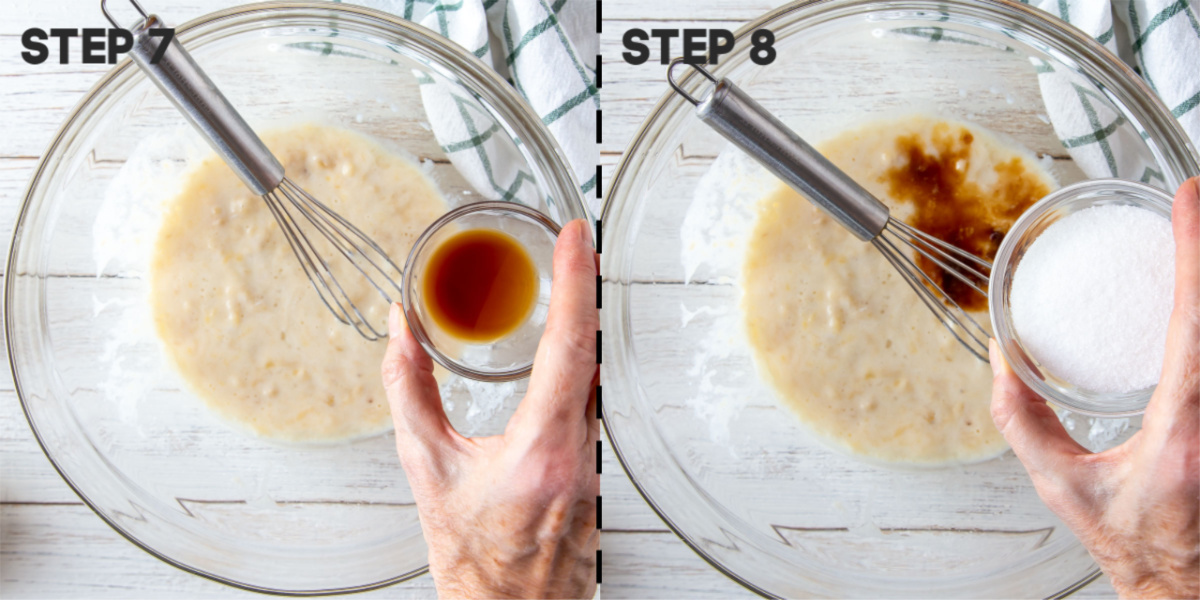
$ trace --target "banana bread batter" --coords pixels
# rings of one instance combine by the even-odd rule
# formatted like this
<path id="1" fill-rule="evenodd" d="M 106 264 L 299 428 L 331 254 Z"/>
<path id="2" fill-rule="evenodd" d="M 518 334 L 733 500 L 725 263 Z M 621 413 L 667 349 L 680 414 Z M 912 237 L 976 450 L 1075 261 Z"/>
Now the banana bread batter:
<path id="1" fill-rule="evenodd" d="M 960 346 L 876 249 L 855 237 L 792 189 L 784 185 L 763 200 L 745 261 L 743 306 L 746 330 L 758 365 L 783 401 L 818 435 L 853 453 L 883 461 L 928 464 L 968 462 L 988 458 L 1007 448 L 989 416 L 991 374 L 988 366 Z M 1025 209 L 1057 186 L 1028 153 L 1007 146 L 976 126 L 919 116 L 876 123 L 840 135 L 818 146 L 822 153 L 890 207 L 893 216 L 991 260 L 1004 234 Z M 988 322 L 986 299 L 965 290 L 948 290 L 982 325 Z M 922 265 L 938 280 L 935 265 Z"/>
<path id="2" fill-rule="evenodd" d="M 386 344 L 364 340 L 349 326 L 341 324 L 324 305 L 301 268 L 266 204 L 249 190 L 215 154 L 194 169 L 182 193 L 169 205 L 158 237 L 151 267 L 151 306 L 158 333 L 177 370 L 209 407 L 225 420 L 262 437 L 286 441 L 318 442 L 351 439 L 379 433 L 390 428 L 390 414 L 378 372 Z M 290 179 L 364 231 L 401 265 L 417 236 L 448 207 L 431 181 L 416 166 L 353 132 L 311 125 L 263 134 L 263 140 L 283 165 Z M 361 278 L 338 278 L 352 298 L 372 293 Z M 383 323 L 384 302 L 373 302 L 367 319 Z"/>

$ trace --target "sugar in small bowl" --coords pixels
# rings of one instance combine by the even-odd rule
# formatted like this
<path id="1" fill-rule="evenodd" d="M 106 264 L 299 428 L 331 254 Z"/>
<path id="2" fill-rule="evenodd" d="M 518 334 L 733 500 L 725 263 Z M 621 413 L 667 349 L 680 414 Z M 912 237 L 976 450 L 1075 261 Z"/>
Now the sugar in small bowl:
<path id="1" fill-rule="evenodd" d="M 1018 220 L 1003 241 L 995 259 L 989 287 L 992 329 L 1005 359 L 1024 383 L 1055 405 L 1094 416 L 1127 416 L 1143 413 L 1161 374 L 1168 321 L 1174 303 L 1174 244 L 1170 222 L 1172 198 L 1161 190 L 1136 182 L 1108 179 L 1088 181 L 1062 188 L 1039 201 Z"/>

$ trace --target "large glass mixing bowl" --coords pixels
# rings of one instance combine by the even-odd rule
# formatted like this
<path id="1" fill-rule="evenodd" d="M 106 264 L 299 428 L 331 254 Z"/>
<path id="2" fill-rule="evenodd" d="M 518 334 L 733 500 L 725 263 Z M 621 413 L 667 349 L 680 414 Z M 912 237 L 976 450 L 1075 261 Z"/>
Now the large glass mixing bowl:
<path id="1" fill-rule="evenodd" d="M 427 554 L 410 489 L 396 459 L 392 435 L 321 447 L 279 445 L 243 435 L 217 420 L 175 375 L 157 342 L 147 315 L 146 261 L 153 242 L 155 208 L 178 184 L 180 168 L 207 149 L 180 115 L 136 67 L 125 61 L 102 79 L 73 112 L 46 153 L 28 189 L 11 246 L 6 285 L 7 340 L 15 382 L 31 426 L 50 460 L 78 495 L 113 528 L 151 554 L 188 571 L 243 588 L 275 593 L 336 593 L 380 587 L 425 572 Z M 423 95 L 454 102 L 488 144 L 494 177 L 523 171 L 520 188 L 504 190 L 561 223 L 588 216 L 562 153 L 540 121 L 507 83 L 471 54 L 421 27 L 373 10 L 328 3 L 268 3 L 222 11 L 178 27 L 177 36 L 253 127 L 312 120 L 362 132 L 421 163 L 452 206 L 496 196 L 496 190 L 473 184 L 481 173 L 461 174 L 444 148 L 462 140 L 437 139 L 438 124 Z M 450 378 L 443 386 L 452 421 L 467 434 L 498 433 L 520 395 L 520 384 L 490 385 Z"/>
<path id="2" fill-rule="evenodd" d="M 672 529 L 711 564 L 758 594 L 787 597 L 1045 597 L 1067 594 L 1098 576 L 1098 569 L 1080 543 L 1039 500 L 1025 471 L 1011 453 L 973 464 L 931 468 L 901 468 L 862 461 L 816 440 L 759 376 L 741 329 L 738 280 L 745 241 L 754 222 L 754 203 L 776 184 L 698 119 L 684 98 L 669 93 L 652 110 L 613 177 L 603 220 L 604 419 L 614 449 L 639 491 Z M 1200 158 L 1168 110 L 1136 75 L 1085 35 L 1016 2 L 941 1 L 833 1 L 788 4 L 739 30 L 734 54 L 722 57 L 713 74 L 728 77 L 805 138 L 815 142 L 852 125 L 905 113 L 925 113 L 973 122 L 1036 153 L 1061 185 L 1103 176 L 1141 179 L 1170 192 L 1186 177 L 1200 173 Z M 1116 444 L 1136 430 L 1137 422 L 1065 415 L 1067 427 L 1094 450 Z M 771 29 L 778 57 L 767 67 L 749 61 L 752 31 Z M 692 72 L 682 86 L 698 98 L 707 82 Z"/>

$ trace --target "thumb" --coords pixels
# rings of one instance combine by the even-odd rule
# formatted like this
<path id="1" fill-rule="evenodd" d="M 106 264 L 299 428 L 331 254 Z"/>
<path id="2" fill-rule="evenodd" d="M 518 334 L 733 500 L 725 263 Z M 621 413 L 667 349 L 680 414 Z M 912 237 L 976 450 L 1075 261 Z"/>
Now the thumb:
<path id="1" fill-rule="evenodd" d="M 556 243 L 553 266 L 554 280 L 545 330 L 538 346 L 527 394 L 511 423 L 529 424 L 536 431 L 555 431 L 568 424 L 583 426 L 597 368 L 596 334 L 599 327 L 599 315 L 596 305 L 596 255 L 590 243 L 586 223 L 577 219 L 563 227 Z"/>
<path id="2" fill-rule="evenodd" d="M 1090 453 L 1070 437 L 1053 410 L 1045 401 L 1022 382 L 1004 359 L 995 340 L 991 340 L 989 346 L 990 362 L 994 375 L 991 412 L 994 423 L 1029 473 L 1040 493 L 1045 497 L 1047 485 L 1060 485 L 1068 482 L 1078 470 L 1074 458 Z"/>
<path id="3" fill-rule="evenodd" d="M 392 304 L 389 314 L 389 339 L 381 369 L 382 378 L 389 404 L 396 433 L 397 450 L 407 470 L 423 457 L 434 456 L 438 448 L 459 438 L 445 414 L 433 370 L 432 360 L 411 333 L 404 318 L 399 304 Z"/>
<path id="4" fill-rule="evenodd" d="M 1176 273 L 1173 310 L 1170 318 L 1162 376 L 1150 404 L 1146 409 L 1147 427 L 1169 429 L 1178 416 L 1195 415 L 1200 404 L 1200 177 L 1193 177 L 1180 186 L 1173 205 L 1172 220 L 1175 242 L 1175 261 Z"/>

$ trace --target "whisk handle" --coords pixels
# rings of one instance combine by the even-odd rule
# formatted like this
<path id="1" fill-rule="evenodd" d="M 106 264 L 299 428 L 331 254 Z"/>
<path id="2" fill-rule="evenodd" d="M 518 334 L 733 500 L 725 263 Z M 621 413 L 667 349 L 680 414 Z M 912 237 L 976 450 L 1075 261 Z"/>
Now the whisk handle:
<path id="1" fill-rule="evenodd" d="M 134 39 L 130 56 L 238 175 L 252 191 L 260 196 L 277 188 L 284 176 L 284 169 L 261 140 L 178 41 L 173 36 L 158 62 L 151 64 L 163 41 L 163 37 L 150 35 L 150 29 L 164 27 L 156 15 L 149 15 L 131 30 Z"/>
<path id="2" fill-rule="evenodd" d="M 867 241 L 875 238 L 888 223 L 889 211 L 886 206 L 837 167 L 728 79 L 714 80 L 715 89 L 707 99 L 697 104 L 697 113 L 700 119 L 761 163 L 777 176 L 804 195 L 862 240 Z"/>

